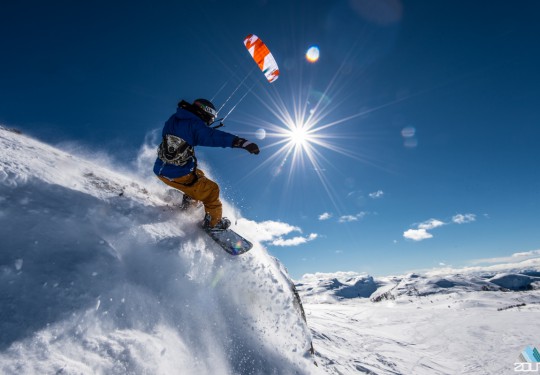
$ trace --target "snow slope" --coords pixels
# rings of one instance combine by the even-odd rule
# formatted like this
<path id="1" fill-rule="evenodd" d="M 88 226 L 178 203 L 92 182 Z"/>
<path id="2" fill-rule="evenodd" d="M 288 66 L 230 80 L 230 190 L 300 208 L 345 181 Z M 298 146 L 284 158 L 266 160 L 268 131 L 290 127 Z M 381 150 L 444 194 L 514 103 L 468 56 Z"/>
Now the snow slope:
<path id="1" fill-rule="evenodd" d="M 181 214 L 173 206 L 181 195 L 173 196 L 151 174 L 154 149 L 144 149 L 139 160 L 146 170 L 138 175 L 104 167 L 102 160 L 86 160 L 4 128 L 0 130 L 0 374 L 296 374 L 319 373 L 308 353 L 312 337 L 295 304 L 290 282 L 282 266 L 257 242 L 249 253 L 234 258 L 220 249 L 197 227 L 203 213 Z M 225 205 L 225 214 L 239 224 L 235 228 L 250 238 L 239 212 L 229 205 Z"/>
<path id="2" fill-rule="evenodd" d="M 330 374 L 512 374 L 520 352 L 528 345 L 540 347 L 540 325 L 538 321 L 540 310 L 540 272 L 528 269 L 495 274 L 484 272 L 459 274 L 411 275 L 395 277 L 376 278 L 352 273 L 320 274 L 305 275 L 296 285 L 303 300 L 308 322 L 312 331 L 319 365 Z"/>

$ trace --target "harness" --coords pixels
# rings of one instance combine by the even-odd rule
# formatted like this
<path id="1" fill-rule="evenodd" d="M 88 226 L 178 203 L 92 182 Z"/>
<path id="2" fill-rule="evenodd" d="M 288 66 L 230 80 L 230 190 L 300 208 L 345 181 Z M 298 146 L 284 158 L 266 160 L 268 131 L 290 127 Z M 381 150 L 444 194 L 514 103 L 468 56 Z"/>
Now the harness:
<path id="1" fill-rule="evenodd" d="M 163 137 L 162 143 L 158 146 L 158 157 L 165 163 L 180 166 L 186 165 L 190 160 L 194 160 L 194 167 L 192 173 L 193 179 L 191 182 L 180 185 L 188 186 L 192 186 L 198 181 L 198 177 L 196 173 L 197 167 L 197 159 L 195 155 L 193 147 L 183 139 L 174 135 L 168 134 Z"/>

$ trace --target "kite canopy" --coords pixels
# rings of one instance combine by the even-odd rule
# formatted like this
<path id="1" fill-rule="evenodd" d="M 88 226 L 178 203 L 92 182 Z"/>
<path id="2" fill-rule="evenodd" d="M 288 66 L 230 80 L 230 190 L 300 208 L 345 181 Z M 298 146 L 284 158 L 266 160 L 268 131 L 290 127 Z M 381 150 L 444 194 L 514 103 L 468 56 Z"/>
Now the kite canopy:
<path id="1" fill-rule="evenodd" d="M 266 45 L 254 34 L 250 34 L 244 39 L 244 43 L 249 52 L 261 70 L 265 75 L 267 79 L 270 83 L 275 81 L 279 75 L 279 69 L 277 64 L 274 58 Z"/>

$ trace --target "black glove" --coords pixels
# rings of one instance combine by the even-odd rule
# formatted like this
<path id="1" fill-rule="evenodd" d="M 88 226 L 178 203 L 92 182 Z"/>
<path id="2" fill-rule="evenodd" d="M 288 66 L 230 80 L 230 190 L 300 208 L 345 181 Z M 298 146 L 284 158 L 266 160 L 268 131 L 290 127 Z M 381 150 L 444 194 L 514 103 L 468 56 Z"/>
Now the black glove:
<path id="1" fill-rule="evenodd" d="M 259 154 L 260 151 L 258 146 L 256 144 L 245 139 L 244 138 L 236 137 L 233 142 L 232 147 L 235 148 L 242 148 L 246 150 L 252 154 Z"/>

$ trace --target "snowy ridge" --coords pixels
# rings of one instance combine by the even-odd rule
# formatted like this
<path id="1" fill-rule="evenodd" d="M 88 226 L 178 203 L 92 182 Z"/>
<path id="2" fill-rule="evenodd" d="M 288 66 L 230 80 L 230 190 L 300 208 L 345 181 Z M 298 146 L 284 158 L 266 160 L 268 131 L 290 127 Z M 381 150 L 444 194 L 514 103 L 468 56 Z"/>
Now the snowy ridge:
<path id="1" fill-rule="evenodd" d="M 344 272 L 335 274 L 306 274 L 296 285 L 304 300 L 318 303 L 331 302 L 353 298 L 368 298 L 373 302 L 379 302 L 383 300 L 392 300 L 411 297 L 423 297 L 436 294 L 463 293 L 477 291 L 523 291 L 540 289 L 540 272 L 535 270 L 514 270 L 503 273 L 493 273 L 485 272 L 464 274 L 432 275 L 411 274 L 404 276 L 383 277 L 375 279 L 371 276 Z"/>
<path id="2" fill-rule="evenodd" d="M 540 274 L 538 270 L 509 268 L 503 273 L 499 267 L 497 272 L 471 272 L 455 274 L 433 273 L 378 278 L 347 272 L 332 274 L 308 274 L 296 283 L 302 299 L 317 351 L 319 364 L 330 374 L 508 374 L 513 373 L 514 363 L 519 362 L 519 354 L 527 345 L 540 346 L 540 326 L 536 323 L 540 312 Z"/>
<path id="3" fill-rule="evenodd" d="M 239 257 L 230 257 L 197 227 L 203 212 L 182 214 L 172 207 L 176 197 L 151 177 L 141 177 L 150 174 L 154 149 L 144 148 L 139 161 L 147 169 L 141 174 L 120 172 L 104 166 L 102 162 L 85 160 L 5 128 L 0 128 L 0 352 L 0 374 L 272 374 L 302 374 L 319 373 L 309 354 L 311 335 L 296 306 L 290 280 L 282 266 L 257 242 L 249 253 Z M 237 210 L 225 203 L 225 214 L 238 224 L 237 230 L 249 238 L 244 221 Z"/>

